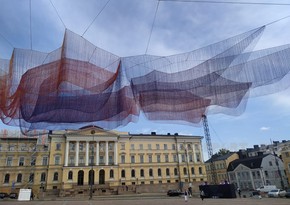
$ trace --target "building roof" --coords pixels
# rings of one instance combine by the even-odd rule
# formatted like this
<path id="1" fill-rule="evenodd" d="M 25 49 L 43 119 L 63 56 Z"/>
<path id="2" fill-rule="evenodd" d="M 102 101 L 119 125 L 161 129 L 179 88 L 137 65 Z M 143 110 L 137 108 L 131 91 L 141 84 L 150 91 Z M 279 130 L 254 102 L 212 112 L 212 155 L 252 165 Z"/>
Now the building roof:
<path id="1" fill-rule="evenodd" d="M 213 156 L 212 159 L 208 159 L 205 163 L 210 163 L 211 161 L 216 162 L 214 161 L 219 161 L 228 159 L 231 155 L 235 154 L 237 152 L 230 152 L 224 155 L 218 156 Z"/>
<path id="2" fill-rule="evenodd" d="M 227 171 L 232 171 L 234 170 L 241 164 L 251 169 L 253 169 L 260 168 L 261 166 L 262 161 L 264 157 L 268 156 L 270 154 L 267 154 L 263 155 L 252 157 L 241 159 L 237 159 L 231 162 L 230 163 L 228 167 Z"/>

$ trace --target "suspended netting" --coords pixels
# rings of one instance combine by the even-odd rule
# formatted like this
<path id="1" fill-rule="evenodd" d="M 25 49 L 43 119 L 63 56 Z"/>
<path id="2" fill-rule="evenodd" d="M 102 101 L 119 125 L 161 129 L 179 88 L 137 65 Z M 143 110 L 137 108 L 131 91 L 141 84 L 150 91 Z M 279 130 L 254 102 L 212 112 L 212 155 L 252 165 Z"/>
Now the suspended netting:
<path id="1" fill-rule="evenodd" d="M 119 57 L 97 47 L 82 37 L 66 29 L 62 47 L 50 53 L 21 49 L 15 49 L 10 60 L 0 59 L 0 117 L 5 124 L 19 126 L 23 129 L 31 130 L 38 129 L 64 129 L 81 127 L 87 125 L 94 125 L 108 129 L 112 129 L 137 120 L 141 112 L 150 120 L 162 120 L 195 125 L 200 123 L 203 114 L 222 113 L 232 115 L 238 115 L 244 112 L 248 98 L 273 93 L 289 87 L 290 55 L 290 44 L 263 50 L 253 50 L 266 27 L 264 26 L 211 45 L 190 52 L 169 56 L 163 56 L 143 55 L 127 57 Z"/>

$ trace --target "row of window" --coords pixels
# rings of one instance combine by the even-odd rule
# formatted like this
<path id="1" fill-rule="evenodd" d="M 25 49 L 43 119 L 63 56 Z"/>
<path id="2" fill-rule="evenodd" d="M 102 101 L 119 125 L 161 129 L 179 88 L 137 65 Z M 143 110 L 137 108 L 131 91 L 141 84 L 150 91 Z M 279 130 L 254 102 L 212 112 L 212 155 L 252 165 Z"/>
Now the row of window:
<path id="1" fill-rule="evenodd" d="M 184 149 L 191 150 L 192 148 L 192 144 L 179 144 L 179 149 L 182 150 L 186 150 Z M 79 151 L 85 151 L 86 143 L 82 142 L 80 142 L 79 145 Z M 75 149 L 76 143 L 70 143 L 69 145 L 69 149 L 72 151 L 76 150 Z M 104 151 L 106 143 L 99 143 L 99 145 L 100 151 Z M 114 143 L 109 142 L 108 145 L 108 149 L 113 151 Z M 95 145 L 90 143 L 89 145 L 89 149 L 92 151 L 94 151 L 95 147 Z M 60 143 L 56 143 L 56 150 L 61 150 L 61 145 Z M 138 150 L 144 150 L 144 146 L 143 144 L 139 144 L 138 147 Z M 155 144 L 155 148 L 156 150 L 160 150 L 161 148 L 160 144 Z M 168 150 L 168 144 L 163 144 L 163 150 Z M 135 145 L 137 146 L 136 144 L 131 144 L 130 147 L 131 150 L 135 150 Z M 176 144 L 171 144 L 171 148 L 172 150 L 176 150 Z M 125 150 L 125 143 L 121 143 L 121 150 Z M 152 150 L 152 144 L 148 144 L 147 147 L 148 150 Z M 198 151 L 200 150 L 198 144 L 195 144 L 195 150 Z"/>
<path id="2" fill-rule="evenodd" d="M 23 174 L 19 173 L 16 178 L 16 183 L 22 183 L 23 178 Z M 4 180 L 4 184 L 9 184 L 10 179 L 10 175 L 8 172 L 6 175 L 5 173 Z M 47 173 L 43 172 L 40 177 L 40 182 L 45 182 L 46 180 L 46 174 Z M 31 173 L 29 176 L 29 181 L 27 182 L 32 183 L 34 182 L 34 173 Z M 53 176 L 53 181 L 58 181 L 58 176 L 59 178 L 58 172 L 55 172 Z"/>
<path id="3" fill-rule="evenodd" d="M 16 151 L 36 151 L 38 149 L 38 151 L 48 151 L 48 146 L 39 147 L 39 149 L 36 146 L 36 144 L 30 145 L 25 144 L 19 145 L 10 144 L 5 147 L 4 145 L 3 147 L 1 143 L 0 145 L 0 151 L 13 151 L 11 152 Z"/>
<path id="4" fill-rule="evenodd" d="M 26 164 L 25 157 L 21 156 L 18 159 L 18 166 L 25 166 Z M 12 156 L 8 156 L 6 159 L 6 166 L 12 166 L 13 164 L 13 158 Z M 35 166 L 36 164 L 36 157 L 30 157 L 30 158 L 29 164 L 26 165 Z M 48 158 L 49 157 L 46 156 L 42 157 L 42 165 L 46 166 L 47 164 L 48 166 Z"/>

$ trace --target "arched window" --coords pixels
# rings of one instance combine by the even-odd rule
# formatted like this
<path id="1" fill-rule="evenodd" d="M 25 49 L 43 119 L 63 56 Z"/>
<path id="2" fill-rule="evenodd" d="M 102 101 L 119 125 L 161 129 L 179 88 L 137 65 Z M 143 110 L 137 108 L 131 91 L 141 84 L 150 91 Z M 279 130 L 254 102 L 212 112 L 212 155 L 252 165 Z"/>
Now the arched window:
<path id="1" fill-rule="evenodd" d="M 15 182 L 20 183 L 22 182 L 22 174 L 20 172 L 17 176 L 17 181 Z"/>
<path id="2" fill-rule="evenodd" d="M 191 170 L 192 175 L 194 175 L 195 174 L 194 167 L 192 167 Z"/>
<path id="3" fill-rule="evenodd" d="M 53 181 L 58 181 L 58 172 L 55 172 L 53 177 Z"/>
<path id="4" fill-rule="evenodd" d="M 4 178 L 4 183 L 9 183 L 10 175 L 11 174 L 6 174 Z"/>
<path id="5" fill-rule="evenodd" d="M 158 172 L 158 176 L 160 177 L 162 175 L 161 170 L 159 167 Z"/>
<path id="6" fill-rule="evenodd" d="M 166 175 L 169 176 L 170 176 L 170 172 L 169 168 L 166 168 Z"/>
<path id="7" fill-rule="evenodd" d="M 187 170 L 184 166 L 183 171 L 184 175 L 187 175 Z"/>
<path id="8" fill-rule="evenodd" d="M 199 167 L 199 174 L 203 174 L 202 171 L 202 167 Z"/>
<path id="9" fill-rule="evenodd" d="M 111 169 L 110 172 L 110 178 L 114 178 L 114 170 Z"/>
<path id="10" fill-rule="evenodd" d="M 135 170 L 133 168 L 131 171 L 131 177 L 134 178 L 135 178 Z"/>
<path id="11" fill-rule="evenodd" d="M 149 176 L 152 177 L 153 177 L 153 170 L 151 169 L 149 169 Z"/>
<path id="12" fill-rule="evenodd" d="M 140 171 L 140 177 L 144 177 L 144 170 L 142 168 Z"/>
<path id="13" fill-rule="evenodd" d="M 69 171 L 68 174 L 68 180 L 72 180 L 73 178 L 73 171 Z"/>
<path id="14" fill-rule="evenodd" d="M 42 172 L 44 173 L 41 173 L 41 177 L 40 180 L 41 182 L 45 182 L 46 180 L 46 173 Z"/>
<path id="15" fill-rule="evenodd" d="M 125 170 L 122 170 L 121 173 L 121 177 L 124 178 L 125 178 Z"/>
<path id="16" fill-rule="evenodd" d="M 178 175 L 178 171 L 177 168 L 174 168 L 174 175 L 177 176 Z"/>

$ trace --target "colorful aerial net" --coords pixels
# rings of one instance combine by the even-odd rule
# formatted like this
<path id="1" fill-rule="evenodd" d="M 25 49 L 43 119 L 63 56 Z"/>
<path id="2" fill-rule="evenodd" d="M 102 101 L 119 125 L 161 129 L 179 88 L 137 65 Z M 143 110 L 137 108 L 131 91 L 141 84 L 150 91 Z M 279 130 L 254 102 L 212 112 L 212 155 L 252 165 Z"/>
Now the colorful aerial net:
<path id="1" fill-rule="evenodd" d="M 25 130 L 42 129 L 65 129 L 69 127 L 81 127 L 85 125 L 93 125 L 109 129 L 115 128 L 137 120 L 141 112 L 150 120 L 171 121 L 180 123 L 199 124 L 204 114 L 222 113 L 232 115 L 237 115 L 243 113 L 249 97 L 258 96 L 276 92 L 289 87 L 290 55 L 290 45 L 285 45 L 257 51 L 253 50 L 265 27 L 264 26 L 211 45 L 190 52 L 169 56 L 163 56 L 143 55 L 127 57 L 120 57 L 99 48 L 80 36 L 66 29 L 62 47 L 49 53 L 15 48 L 10 60 L 0 59 L 0 117 L 4 124 L 18 126 Z"/>

